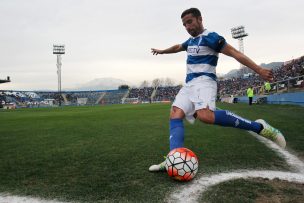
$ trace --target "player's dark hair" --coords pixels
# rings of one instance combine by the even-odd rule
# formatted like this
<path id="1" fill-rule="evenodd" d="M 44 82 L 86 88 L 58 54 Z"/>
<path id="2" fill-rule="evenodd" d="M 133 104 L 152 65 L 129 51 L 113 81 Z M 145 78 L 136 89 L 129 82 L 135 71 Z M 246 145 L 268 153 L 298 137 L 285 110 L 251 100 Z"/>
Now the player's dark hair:
<path id="1" fill-rule="evenodd" d="M 191 8 L 189 9 L 188 9 L 182 12 L 184 13 L 181 14 L 181 18 L 182 18 L 186 15 L 191 14 L 195 17 L 201 17 L 201 11 L 200 13 L 199 9 L 195 8 Z"/>

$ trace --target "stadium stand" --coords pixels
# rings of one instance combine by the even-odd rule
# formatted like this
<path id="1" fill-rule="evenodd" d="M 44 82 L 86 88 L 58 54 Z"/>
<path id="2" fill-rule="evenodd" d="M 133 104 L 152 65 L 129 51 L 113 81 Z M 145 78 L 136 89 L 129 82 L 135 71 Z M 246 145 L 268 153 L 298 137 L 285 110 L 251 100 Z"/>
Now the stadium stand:
<path id="1" fill-rule="evenodd" d="M 65 105 L 101 105 L 110 104 L 133 103 L 169 102 L 172 102 L 179 91 L 182 85 L 176 86 L 165 86 L 124 89 L 101 91 L 63 91 L 60 95 L 58 92 L 46 91 L 20 91 L 0 90 L 0 107 L 4 105 L 14 105 L 18 108 L 27 107 L 57 106 L 61 102 Z M 252 74 L 245 78 L 235 78 L 219 80 L 218 83 L 218 94 L 219 100 L 227 102 L 235 102 L 236 97 L 246 95 L 246 91 L 249 86 L 253 86 L 255 95 L 260 95 L 260 96 L 286 92 L 291 93 L 291 92 L 304 91 L 304 56 L 286 62 L 281 66 L 274 69 L 274 81 L 270 85 L 270 90 L 265 90 L 264 81 L 256 74 Z M 258 101 L 260 103 L 266 103 L 266 98 L 261 97 Z M 5 80 L 8 81 L 9 77 Z"/>
<path id="2" fill-rule="evenodd" d="M 7 76 L 7 79 L 0 79 L 0 83 L 5 83 L 10 82 L 10 78 L 11 77 Z"/>
<path id="3" fill-rule="evenodd" d="M 104 96 L 103 97 L 99 102 L 99 104 L 105 104 L 103 105 L 110 104 L 120 104 L 122 103 L 122 99 L 125 95 L 128 90 L 127 89 L 125 90 L 121 89 L 123 90 L 117 90 L 109 91 L 105 92 Z"/>
<path id="4" fill-rule="evenodd" d="M 154 98 L 155 101 L 171 101 L 171 103 L 174 99 L 176 95 L 181 88 L 181 86 L 171 86 L 167 87 L 158 87 L 156 91 L 156 94 Z"/>
<path id="5" fill-rule="evenodd" d="M 221 97 L 244 95 L 246 90 L 249 86 L 253 86 L 255 90 L 255 94 L 263 94 L 268 93 L 283 92 L 287 91 L 296 90 L 296 88 L 303 89 L 304 63 L 304 56 L 286 62 L 280 67 L 274 69 L 274 82 L 271 83 L 271 92 L 265 92 L 264 87 L 264 82 L 257 74 L 253 74 L 246 78 L 235 78 L 220 80 L 218 83 L 218 90 Z"/>
<path id="6" fill-rule="evenodd" d="M 4 95 L 0 93 L 0 108 L 3 108 L 6 103 L 6 99 Z M 11 77 L 7 76 L 7 79 L 0 79 L 0 84 L 3 83 L 10 82 L 10 78 Z"/>
<path id="7" fill-rule="evenodd" d="M 60 94 L 57 92 L 41 92 L 43 91 L 36 92 L 14 91 L 0 90 L 0 98 L 1 103 L 8 104 L 13 104 L 17 106 L 17 108 L 26 107 L 35 107 L 54 106 L 58 106 L 61 99 L 62 104 L 75 106 L 78 105 L 86 105 L 109 104 L 117 104 L 121 103 L 122 96 L 125 96 L 128 89 L 125 90 L 100 91 L 77 91 L 63 92 Z"/>
<path id="8" fill-rule="evenodd" d="M 138 99 L 139 102 L 144 103 L 151 102 L 152 98 L 151 97 L 154 90 L 154 88 L 152 87 L 146 87 L 142 88 L 132 88 L 130 91 L 128 96 L 126 97 L 129 98 L 134 98 Z"/>
<path id="9" fill-rule="evenodd" d="M 96 101 L 99 99 L 103 92 L 99 91 L 77 91 L 73 92 L 66 92 L 62 94 L 65 95 L 67 99 L 67 103 L 64 104 L 66 105 L 79 105 L 79 101 L 81 104 L 82 105 L 95 105 Z M 82 98 L 81 102 L 80 99 L 80 98 Z M 85 103 L 84 101 L 85 99 Z"/>
<path id="10" fill-rule="evenodd" d="M 105 92 L 105 93 L 102 99 L 100 99 L 99 104 L 104 104 L 102 105 L 111 104 L 121 104 L 122 102 L 122 100 L 128 90 L 126 89 L 120 89 L 122 90 L 109 91 Z"/>

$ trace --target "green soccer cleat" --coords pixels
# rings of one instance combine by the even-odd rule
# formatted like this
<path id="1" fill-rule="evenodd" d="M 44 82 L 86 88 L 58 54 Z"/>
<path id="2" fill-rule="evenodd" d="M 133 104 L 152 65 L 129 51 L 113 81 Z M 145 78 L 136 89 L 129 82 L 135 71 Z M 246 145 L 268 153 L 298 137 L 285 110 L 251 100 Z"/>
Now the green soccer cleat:
<path id="1" fill-rule="evenodd" d="M 166 161 L 163 161 L 163 162 L 157 165 L 152 165 L 149 167 L 149 171 L 152 172 L 159 172 L 166 171 L 166 166 L 165 168 Z"/>
<path id="2" fill-rule="evenodd" d="M 264 137 L 271 140 L 281 147 L 285 149 L 286 143 L 285 139 L 281 132 L 277 129 L 269 125 L 265 120 L 259 119 L 254 122 L 260 123 L 263 127 L 262 131 L 259 134 Z"/>

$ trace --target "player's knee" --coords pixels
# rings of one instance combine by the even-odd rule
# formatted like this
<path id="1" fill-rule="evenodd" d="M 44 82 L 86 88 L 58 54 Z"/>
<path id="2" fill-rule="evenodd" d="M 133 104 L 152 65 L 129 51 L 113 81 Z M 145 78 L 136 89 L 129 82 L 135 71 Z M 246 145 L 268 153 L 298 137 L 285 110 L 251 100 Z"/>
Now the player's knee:
<path id="1" fill-rule="evenodd" d="M 197 113 L 197 118 L 201 121 L 208 124 L 213 124 L 214 122 L 214 112 L 208 109 L 200 109 L 202 110 L 198 110 Z"/>
<path id="2" fill-rule="evenodd" d="M 185 115 L 182 109 L 181 109 L 177 107 L 173 106 L 171 109 L 170 115 L 170 119 L 182 119 L 186 116 Z"/>

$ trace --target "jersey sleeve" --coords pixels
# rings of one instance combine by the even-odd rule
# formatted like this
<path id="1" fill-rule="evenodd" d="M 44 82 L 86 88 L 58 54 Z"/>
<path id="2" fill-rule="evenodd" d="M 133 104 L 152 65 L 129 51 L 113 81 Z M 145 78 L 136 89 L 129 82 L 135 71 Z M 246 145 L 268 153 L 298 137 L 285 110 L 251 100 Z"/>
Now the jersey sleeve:
<path id="1" fill-rule="evenodd" d="M 220 52 L 222 49 L 227 43 L 224 37 L 221 36 L 214 32 L 209 33 L 205 38 L 204 37 L 206 43 L 208 47 L 216 51 L 216 52 Z"/>
<path id="2" fill-rule="evenodd" d="M 181 44 L 184 49 L 187 50 L 190 39 L 189 37 L 189 39 Z"/>

